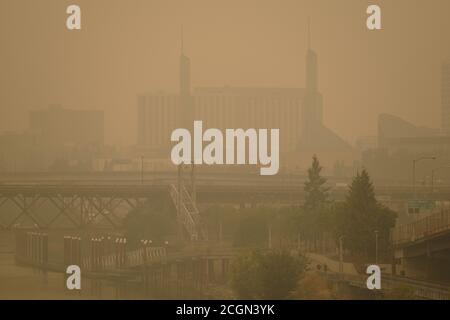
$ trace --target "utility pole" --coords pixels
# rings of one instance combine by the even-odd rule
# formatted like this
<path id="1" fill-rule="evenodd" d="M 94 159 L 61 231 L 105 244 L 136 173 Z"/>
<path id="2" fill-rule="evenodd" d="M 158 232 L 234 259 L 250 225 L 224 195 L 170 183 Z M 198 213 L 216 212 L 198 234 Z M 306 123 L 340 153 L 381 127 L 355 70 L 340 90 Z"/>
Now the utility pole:
<path id="1" fill-rule="evenodd" d="M 432 169 L 431 174 L 431 193 L 434 193 L 434 182 L 435 172 L 438 170 L 445 168 L 450 168 L 450 165 L 446 165 L 448 166 L 443 166 Z"/>
<path id="2" fill-rule="evenodd" d="M 182 164 L 179 164 L 177 168 L 177 181 L 176 192 L 177 190 L 176 197 L 177 195 L 176 204 L 177 216 L 178 236 L 179 240 L 182 241 L 184 237 L 183 234 L 183 221 L 181 210 L 181 202 L 182 204 L 181 192 L 182 180 L 181 182 L 182 176 Z"/>
<path id="3" fill-rule="evenodd" d="M 191 174 L 191 197 L 194 204 L 196 207 L 196 189 L 195 172 L 195 167 L 194 160 L 192 161 Z"/>
<path id="4" fill-rule="evenodd" d="M 268 230 L 268 248 L 271 249 L 272 249 L 272 223 L 273 222 L 269 221 Z"/>
<path id="5" fill-rule="evenodd" d="M 339 239 L 339 273 L 343 273 L 343 241 L 343 236 L 340 236 Z"/>
<path id="6" fill-rule="evenodd" d="M 223 229 L 222 220 L 222 216 L 220 216 L 219 221 L 219 243 L 222 244 L 223 238 Z"/>
<path id="7" fill-rule="evenodd" d="M 416 172 L 416 163 L 422 160 L 436 160 L 436 158 L 435 156 L 431 156 L 429 157 L 422 157 L 417 159 L 413 159 L 413 173 L 412 171 L 413 177 L 413 199 L 416 199 L 416 188 L 415 184 L 416 176 L 415 170 Z"/>
<path id="8" fill-rule="evenodd" d="M 375 264 L 378 265 L 378 233 L 379 235 L 378 230 L 375 230 Z"/>
<path id="9" fill-rule="evenodd" d="M 145 157 L 141 156 L 141 182 L 142 186 L 144 182 L 144 158 Z"/>

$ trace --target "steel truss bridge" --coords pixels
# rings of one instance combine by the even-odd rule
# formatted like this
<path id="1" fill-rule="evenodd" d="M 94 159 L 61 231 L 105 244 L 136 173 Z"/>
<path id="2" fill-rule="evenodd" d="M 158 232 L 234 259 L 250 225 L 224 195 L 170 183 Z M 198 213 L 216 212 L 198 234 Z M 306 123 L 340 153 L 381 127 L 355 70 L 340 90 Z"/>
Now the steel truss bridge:
<path id="1" fill-rule="evenodd" d="M 149 200 L 160 197 L 165 194 L 167 188 L 159 188 L 134 185 L 119 186 L 115 185 L 35 185 L 29 184 L 25 185 L 0 185 L 0 228 L 11 229 L 24 223 L 28 226 L 33 226 L 39 228 L 62 227 L 84 228 L 92 226 L 114 228 L 121 228 L 124 216 L 131 210 L 136 209 Z"/>
<path id="2" fill-rule="evenodd" d="M 46 228 L 70 227 L 75 228 L 93 227 L 122 228 L 124 218 L 130 210 L 137 209 L 147 202 L 167 197 L 174 205 L 178 218 L 193 239 L 202 237 L 199 225 L 199 210 L 196 205 L 220 204 L 249 205 L 257 204 L 288 205 L 301 203 L 303 196 L 303 185 L 305 177 L 281 175 L 271 177 L 254 174 L 197 174 L 195 181 L 195 196 L 188 187 L 193 182 L 186 181 L 180 184 L 176 173 L 171 173 L 147 174 L 142 178 L 139 173 L 119 173 L 29 174 L 0 174 L 0 229 L 9 229 L 19 226 Z M 375 189 L 378 196 L 403 201 L 412 198 L 413 192 L 412 186 L 397 186 L 376 184 Z M 417 195 L 422 199 L 440 199 L 445 200 L 450 198 L 450 187 L 430 188 L 420 186 L 416 188 Z M 331 198 L 343 200 L 348 190 L 348 182 L 344 183 L 329 178 Z"/>

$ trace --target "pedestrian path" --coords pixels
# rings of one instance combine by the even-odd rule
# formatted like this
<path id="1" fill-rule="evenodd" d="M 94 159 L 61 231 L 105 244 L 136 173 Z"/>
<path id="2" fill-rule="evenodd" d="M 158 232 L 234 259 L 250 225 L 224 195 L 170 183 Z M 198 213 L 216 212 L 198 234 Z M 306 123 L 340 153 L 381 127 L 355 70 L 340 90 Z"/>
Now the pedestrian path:
<path id="1" fill-rule="evenodd" d="M 320 264 L 321 268 L 325 265 L 327 266 L 327 270 L 331 272 L 339 272 L 339 261 L 335 260 L 332 259 L 323 255 L 312 253 L 306 253 L 306 257 L 312 262 L 312 266 L 315 268 L 318 264 L 319 266 Z M 343 272 L 346 274 L 358 275 L 359 274 L 353 264 L 353 263 L 344 262 L 343 265 Z"/>

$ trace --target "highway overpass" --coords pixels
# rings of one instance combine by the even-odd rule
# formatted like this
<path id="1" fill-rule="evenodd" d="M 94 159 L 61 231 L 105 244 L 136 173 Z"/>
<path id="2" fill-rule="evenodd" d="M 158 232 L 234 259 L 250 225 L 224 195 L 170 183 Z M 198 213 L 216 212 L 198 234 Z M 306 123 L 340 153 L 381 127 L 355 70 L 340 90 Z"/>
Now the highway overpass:
<path id="1" fill-rule="evenodd" d="M 177 184 L 177 174 L 173 172 L 147 173 L 143 175 L 139 172 L 103 172 L 99 173 L 0 173 L 0 228 L 10 228 L 25 218 L 29 223 L 42 227 L 50 227 L 63 218 L 69 226 L 78 227 L 95 224 L 98 219 L 103 217 L 109 227 L 120 228 L 124 214 L 148 201 L 168 196 L 170 186 Z M 256 173 L 197 173 L 195 178 L 197 203 L 200 209 L 213 204 L 252 205 L 270 204 L 279 206 L 301 204 L 304 197 L 304 183 L 307 177 L 300 175 L 261 176 Z M 376 195 L 384 201 L 404 202 L 413 198 L 413 189 L 411 185 L 375 184 Z M 432 193 L 431 188 L 418 186 L 416 190 L 418 196 L 422 199 L 445 200 L 450 199 L 450 187 L 435 187 Z M 348 191 L 350 180 L 329 178 L 330 198 L 337 200 L 343 200 Z M 41 221 L 39 217 L 44 212 L 55 212 L 54 216 Z M 184 182 L 187 188 L 191 187 L 188 173 L 187 173 Z"/>
<path id="2" fill-rule="evenodd" d="M 402 270 L 407 276 L 422 279 L 441 281 L 450 283 L 450 210 L 446 209 L 442 210 L 426 217 L 408 224 L 400 225 L 393 229 L 392 234 L 392 241 L 395 252 L 395 258 L 401 262 Z"/>

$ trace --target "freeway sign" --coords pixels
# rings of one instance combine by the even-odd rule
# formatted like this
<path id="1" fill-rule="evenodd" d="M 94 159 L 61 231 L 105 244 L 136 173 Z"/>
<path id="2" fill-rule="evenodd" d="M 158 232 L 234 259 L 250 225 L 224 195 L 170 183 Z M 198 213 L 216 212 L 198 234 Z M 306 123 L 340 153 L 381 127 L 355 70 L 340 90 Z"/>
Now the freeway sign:
<path id="1" fill-rule="evenodd" d="M 435 201 L 429 200 L 424 200 L 416 199 L 414 200 L 409 200 L 408 203 L 408 213 L 419 213 L 424 210 L 430 210 L 436 207 Z"/>

